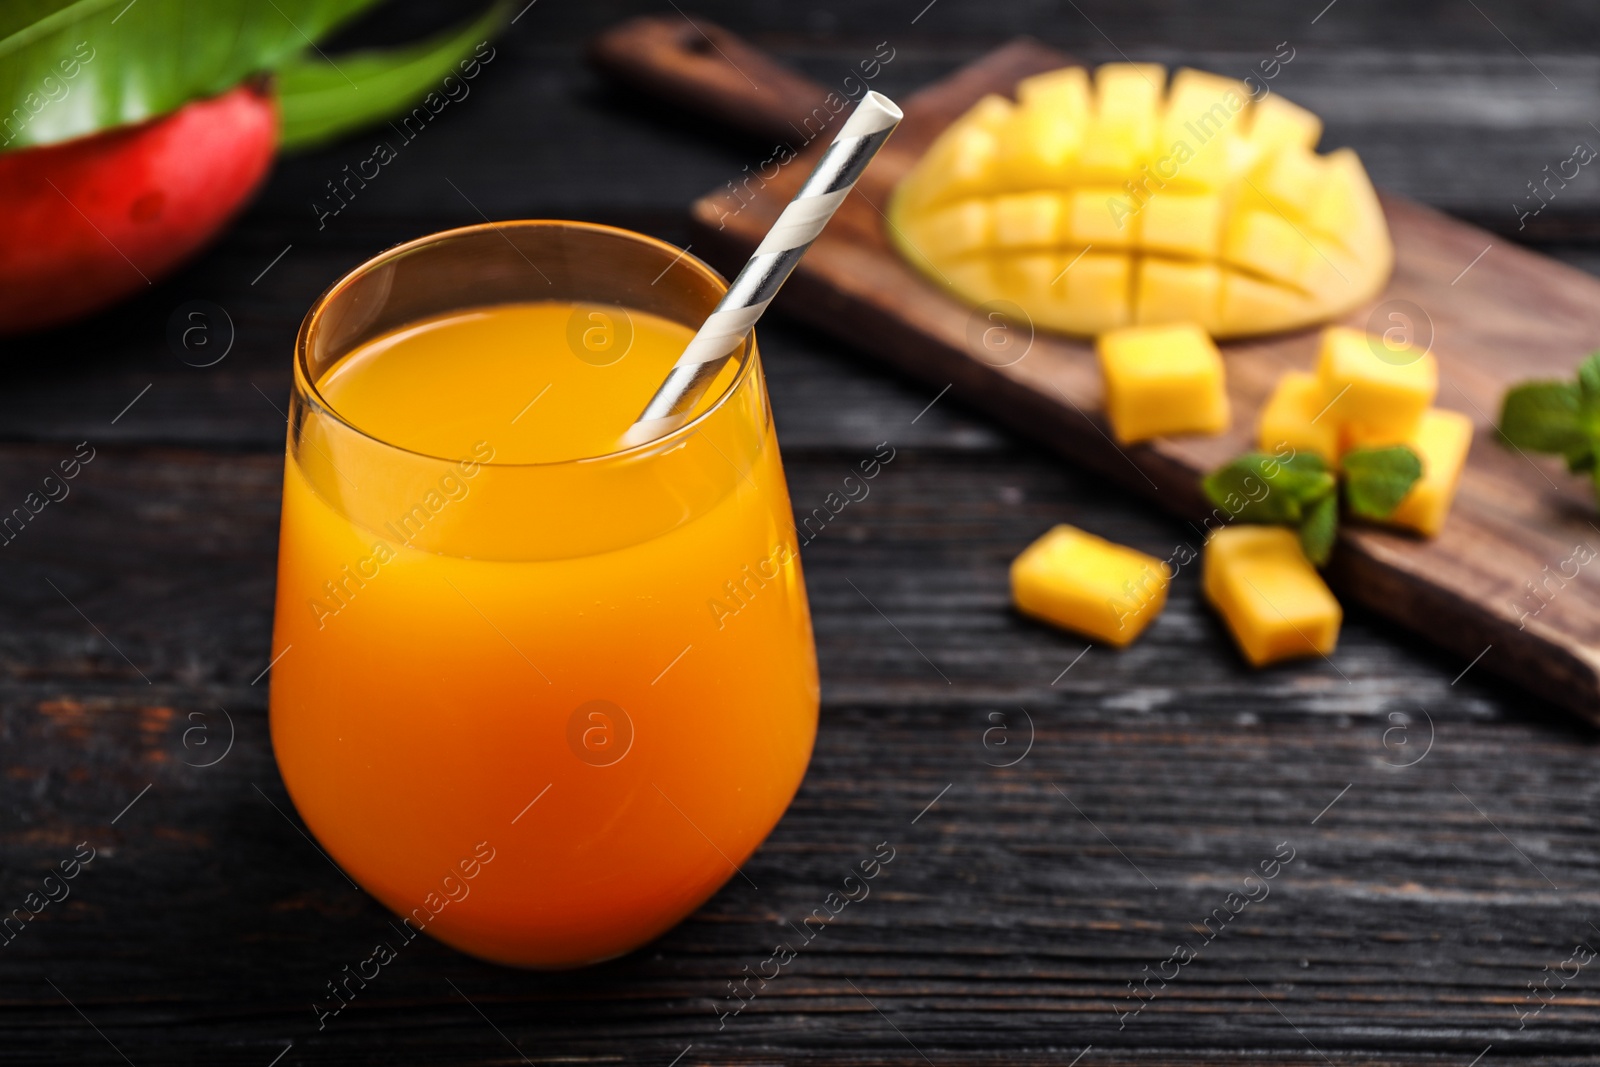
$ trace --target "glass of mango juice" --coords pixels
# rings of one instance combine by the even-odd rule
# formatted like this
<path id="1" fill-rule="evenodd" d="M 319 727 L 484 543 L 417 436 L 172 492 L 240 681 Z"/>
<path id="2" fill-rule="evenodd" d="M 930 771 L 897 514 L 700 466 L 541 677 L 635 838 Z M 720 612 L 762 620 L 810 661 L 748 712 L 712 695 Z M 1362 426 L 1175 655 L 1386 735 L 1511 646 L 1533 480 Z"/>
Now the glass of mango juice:
<path id="1" fill-rule="evenodd" d="M 687 425 L 649 444 L 625 449 L 619 441 L 726 288 L 700 260 L 648 237 L 600 225 L 530 220 L 437 233 L 387 251 L 343 277 L 313 306 L 297 338 L 283 501 L 270 701 L 272 742 L 284 782 L 303 820 L 337 865 L 403 920 L 408 938 L 422 931 L 483 960 L 554 969 L 605 960 L 641 946 L 682 920 L 733 875 L 776 824 L 803 779 L 815 736 L 819 689 L 809 611 L 762 368 L 752 334 L 706 393 Z"/>

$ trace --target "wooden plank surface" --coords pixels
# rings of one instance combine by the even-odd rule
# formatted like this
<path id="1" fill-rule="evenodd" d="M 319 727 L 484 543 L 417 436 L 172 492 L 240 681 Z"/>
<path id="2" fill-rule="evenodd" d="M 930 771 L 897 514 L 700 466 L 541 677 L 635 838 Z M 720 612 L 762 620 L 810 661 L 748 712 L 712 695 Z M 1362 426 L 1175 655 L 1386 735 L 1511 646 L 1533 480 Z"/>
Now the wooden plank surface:
<path id="1" fill-rule="evenodd" d="M 1329 573 L 1339 593 L 1399 622 L 1468 661 L 1483 653 L 1483 667 L 1600 723 L 1600 572 L 1581 570 L 1547 599 L 1527 593 L 1581 546 L 1598 537 L 1590 480 L 1561 474 L 1561 466 L 1496 446 L 1492 425 L 1505 389 L 1528 378 L 1569 377 L 1584 354 L 1600 347 L 1600 283 L 1563 265 L 1515 248 L 1493 249 L 1493 236 L 1391 196 L 1384 201 L 1398 262 L 1385 292 L 1341 321 L 1382 333 L 1393 308 L 1439 356 L 1441 405 L 1470 417 L 1478 428 L 1451 517 L 1436 540 L 1347 523 Z M 892 250 L 883 219 L 891 191 L 940 131 L 987 92 L 1008 93 L 1021 77 L 1067 64 L 1068 57 L 1029 40 L 1004 47 L 907 99 L 903 125 L 800 265 L 784 307 L 933 387 L 949 386 L 955 396 L 1197 523 L 1213 511 L 1198 489 L 1201 475 L 1254 445 L 1258 413 L 1284 370 L 1314 366 L 1315 331 L 1223 344 L 1234 427 L 1222 436 L 1164 439 L 1124 449 L 1112 442 L 1101 408 L 1101 380 L 1089 343 L 1038 332 L 1020 359 L 1007 350 L 1002 363 L 976 343 L 972 308 L 938 290 Z M 735 266 L 756 247 L 832 135 L 816 138 L 794 163 L 737 195 L 715 189 L 694 206 L 701 237 Z M 642 19 L 614 31 L 600 51 L 618 71 L 655 70 L 657 92 L 666 84 L 700 85 L 722 71 L 721 93 L 736 90 L 726 55 L 692 48 L 700 38 L 676 19 Z M 770 113 L 770 136 L 794 132 L 790 111 L 746 91 L 750 114 Z M 779 76 L 758 55 L 730 40 L 752 85 Z M 828 91 L 818 85 L 811 98 L 820 103 Z"/>
<path id="2" fill-rule="evenodd" d="M 263 692 L 271 606 L 289 344 L 306 306 L 336 274 L 394 240 L 479 219 L 446 176 L 491 217 L 577 216 L 632 226 L 684 244 L 686 203 L 766 156 L 771 146 L 724 137 L 678 110 L 607 89 L 581 66 L 586 36 L 645 5 L 538 4 L 515 25 L 469 99 L 323 232 L 309 207 L 325 179 L 371 150 L 362 136 L 280 164 L 260 199 L 215 249 L 138 300 L 76 328 L 4 343 L 10 375 L 0 395 L 0 493 L 13 501 L 85 437 L 99 450 L 71 491 L 0 555 L 0 907 L 17 906 L 81 840 L 99 850 L 66 899 L 0 952 L 0 1063 L 133 1064 L 619 1064 L 1039 1064 L 1408 1064 L 1464 1067 L 1589 1063 L 1600 1017 L 1593 964 L 1520 1030 L 1530 983 L 1558 969 L 1597 914 L 1595 735 L 1538 701 L 1419 643 L 1359 607 L 1350 613 L 1336 670 L 1321 660 L 1252 673 L 1186 581 L 1139 647 L 1113 655 L 1014 616 L 1004 598 L 1005 565 L 1040 529 L 1064 520 L 1162 554 L 1190 534 L 1180 521 L 1023 441 L 961 402 L 882 368 L 870 355 L 775 312 L 762 326 L 763 353 L 796 510 L 808 513 L 883 439 L 899 450 L 884 474 L 803 550 L 825 688 L 819 746 L 795 806 L 738 880 L 655 946 L 591 971 L 549 976 L 488 967 L 421 940 L 322 1032 L 308 1004 L 384 935 L 388 914 L 346 884 L 301 835 L 272 763 Z M 1317 91 L 1456 101 L 1454 126 L 1348 112 L 1338 134 L 1388 166 L 1386 186 L 1488 216 L 1575 131 L 1562 109 L 1587 106 L 1586 6 L 1478 4 L 1564 89 L 1540 99 L 1541 77 L 1469 6 L 1338 4 L 1324 17 L 1262 1 L 1176 10 L 1152 0 L 1080 8 L 1117 43 L 1107 44 L 1074 8 L 1015 3 L 908 5 L 869 0 L 834 8 L 713 2 L 686 9 L 729 24 L 822 81 L 839 77 L 886 36 L 902 49 L 883 76 L 910 90 L 1024 29 L 1090 57 L 1175 58 L 1225 70 L 1226 57 L 1294 34 Z M 887 839 L 899 850 L 885 877 L 723 1030 L 715 1013 L 734 982 L 766 961 L 783 926 L 816 908 L 860 849 Z M 1298 858 L 1159 998 L 1118 1031 L 1117 997 L 1219 906 L 1247 868 L 1287 839 Z M 208 369 L 183 364 L 165 340 L 169 315 L 191 298 L 221 304 L 240 327 L 232 353 Z M 455 15 L 422 2 L 386 5 L 366 32 L 396 40 Z M 1034 748 L 1012 769 L 990 714 L 1009 712 L 1008 744 L 1025 737 L 1024 706 L 1037 726 Z M 1595 263 L 1581 224 L 1550 229 L 1574 262 Z M 227 734 L 223 706 L 237 724 L 233 749 L 209 769 Z"/>
<path id="3" fill-rule="evenodd" d="M 1349 1062 L 1404 1062 L 1426 1049 L 1463 1064 L 1492 1041 L 1498 1058 L 1549 1064 L 1588 1053 L 1600 1003 L 1578 989 L 1517 1030 L 1525 983 L 1564 959 L 1598 901 L 1591 741 L 1557 719 L 1503 715 L 1497 693 L 1392 640 L 1385 626 L 1354 612 L 1339 662 L 1257 675 L 1240 662 L 1191 583 L 1182 583 L 1145 641 L 1123 655 L 1095 649 L 1010 613 L 1002 582 L 1008 559 L 1049 521 L 1076 521 L 1154 552 L 1185 533 L 1180 524 L 1109 500 L 1096 481 L 1017 448 L 965 457 L 908 448 L 805 552 L 825 691 L 815 764 L 792 810 L 740 880 L 653 947 L 580 974 L 543 976 L 483 965 L 422 940 L 323 1032 L 309 1007 L 326 981 L 388 934 L 384 909 L 350 887 L 301 834 L 272 766 L 260 673 L 269 629 L 279 457 L 108 448 L 6 563 L 3 710 L 5 900 L 18 901 L 82 840 L 99 851 L 62 906 L 49 908 L 0 954 L 0 1034 L 30 1062 L 115 1062 L 50 981 L 134 1062 L 264 1063 L 293 1040 L 292 1062 L 519 1062 L 450 982 L 535 1062 L 668 1062 L 691 1043 L 690 1063 L 907 1063 L 932 1062 L 1063 1063 L 1091 1043 L 1100 1062 L 1233 1062 L 1242 1055 L 1320 1063 L 1306 1042 Z M 725 1028 L 727 983 L 756 968 L 860 851 L 886 839 L 898 850 L 887 876 Z M 1246 873 L 1286 840 L 1297 852 L 1284 874 L 1157 999 L 1119 1030 L 1127 984 L 1190 938 Z M 832 491 L 855 452 L 792 451 L 788 467 L 797 510 Z M 0 459 L 0 492 L 21 492 L 59 449 L 34 445 Z"/>

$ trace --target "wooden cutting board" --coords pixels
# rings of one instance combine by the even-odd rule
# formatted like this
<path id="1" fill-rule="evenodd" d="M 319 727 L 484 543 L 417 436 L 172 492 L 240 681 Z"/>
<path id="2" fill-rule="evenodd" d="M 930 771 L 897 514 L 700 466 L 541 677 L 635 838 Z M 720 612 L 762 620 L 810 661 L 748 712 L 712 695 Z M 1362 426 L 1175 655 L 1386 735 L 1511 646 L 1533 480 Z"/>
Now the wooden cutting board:
<path id="1" fill-rule="evenodd" d="M 1430 541 L 1372 527 L 1346 526 L 1327 575 L 1341 597 L 1391 619 L 1460 657 L 1460 668 L 1492 672 L 1600 724 L 1600 561 L 1579 563 L 1600 550 L 1600 520 L 1589 480 L 1566 473 L 1559 460 L 1507 450 L 1495 441 L 1493 426 L 1506 387 L 1528 378 L 1570 378 L 1580 358 L 1600 346 L 1600 281 L 1413 202 L 1385 195 L 1383 201 L 1397 252 L 1395 275 L 1380 298 L 1343 321 L 1364 328 L 1396 306 L 1431 334 L 1442 377 L 1437 404 L 1469 415 L 1478 429 L 1452 513 L 1440 537 Z M 1008 94 L 1020 77 L 1069 64 L 1068 57 L 1030 40 L 1019 39 L 904 100 L 905 120 L 778 297 L 782 310 L 844 340 L 861 355 L 882 361 L 975 409 L 1197 523 L 1212 510 L 1198 488 L 1200 475 L 1253 446 L 1258 410 L 1283 371 L 1314 366 L 1316 330 L 1223 345 L 1235 426 L 1226 436 L 1162 440 L 1124 449 L 1112 444 L 1101 410 L 1101 380 L 1089 343 L 1039 332 L 1024 358 L 1005 365 L 984 349 L 970 310 L 906 266 L 886 241 L 883 215 L 891 189 L 944 127 L 988 91 Z M 753 250 L 838 128 L 838 120 L 813 133 L 860 78 L 831 91 L 788 70 L 723 28 L 675 17 L 649 17 L 624 23 L 596 39 L 591 56 L 599 67 L 667 102 L 800 152 L 791 163 L 754 164 L 694 205 L 695 247 L 731 273 Z"/>

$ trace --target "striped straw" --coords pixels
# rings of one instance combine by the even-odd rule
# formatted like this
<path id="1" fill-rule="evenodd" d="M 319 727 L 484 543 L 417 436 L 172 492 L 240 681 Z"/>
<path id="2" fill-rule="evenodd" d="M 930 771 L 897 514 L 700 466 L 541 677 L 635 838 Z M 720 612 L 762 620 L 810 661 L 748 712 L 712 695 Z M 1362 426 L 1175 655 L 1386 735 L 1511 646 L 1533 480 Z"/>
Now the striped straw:
<path id="1" fill-rule="evenodd" d="M 867 92 L 792 201 L 787 206 L 695 336 L 623 441 L 630 446 L 653 440 L 684 423 L 700 397 L 751 331 L 767 306 L 901 120 L 902 112 L 891 100 L 876 91 Z"/>

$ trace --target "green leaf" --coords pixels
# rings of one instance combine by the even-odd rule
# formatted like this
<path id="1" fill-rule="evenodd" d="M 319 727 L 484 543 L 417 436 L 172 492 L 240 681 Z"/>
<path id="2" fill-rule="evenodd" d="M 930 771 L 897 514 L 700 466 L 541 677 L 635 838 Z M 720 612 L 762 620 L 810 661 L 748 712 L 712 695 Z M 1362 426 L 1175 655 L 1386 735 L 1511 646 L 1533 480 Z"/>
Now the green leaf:
<path id="1" fill-rule="evenodd" d="M 270 70 L 378 0 L 6 0 L 0 4 L 0 152 L 59 142 L 115 126 L 136 123 L 173 111 L 191 100 L 224 92 L 256 73 Z"/>
<path id="2" fill-rule="evenodd" d="M 1600 408 L 1600 352 L 1594 352 L 1579 366 L 1578 379 L 1585 410 L 1592 413 Z"/>
<path id="3" fill-rule="evenodd" d="M 1336 494 L 1330 493 L 1320 499 L 1310 507 L 1299 529 L 1299 537 L 1304 554 L 1316 567 L 1323 567 L 1327 562 L 1337 537 L 1338 519 L 1338 506 Z"/>
<path id="4" fill-rule="evenodd" d="M 1348 505 L 1353 513 L 1366 518 L 1381 519 L 1391 514 L 1422 475 L 1422 464 L 1415 452 L 1406 445 L 1353 449 L 1344 455 L 1342 462 L 1346 478 L 1345 490 Z"/>
<path id="5" fill-rule="evenodd" d="M 1579 386 L 1571 382 L 1546 381 L 1524 383 L 1508 391 L 1503 402 L 1499 428 L 1502 440 L 1518 448 L 1547 453 L 1571 454 L 1587 448 L 1591 442 L 1581 420 L 1582 396 Z"/>
<path id="6" fill-rule="evenodd" d="M 463 100 L 471 87 L 446 90 L 441 81 L 453 73 L 459 86 L 468 86 L 468 80 L 456 65 L 499 29 L 509 11 L 509 3 L 497 3 L 480 17 L 419 44 L 339 55 L 331 62 L 315 53 L 304 52 L 278 67 L 276 84 L 281 116 L 280 146 L 289 149 L 307 148 L 359 127 L 383 120 L 434 91 L 443 99 Z"/>
<path id="7" fill-rule="evenodd" d="M 1232 518 L 1243 522 L 1300 524 L 1305 508 L 1334 492 L 1336 481 L 1320 458 L 1310 453 L 1298 454 L 1286 461 L 1268 453 L 1252 452 L 1241 456 L 1206 476 L 1201 484 L 1209 500 Z"/>

